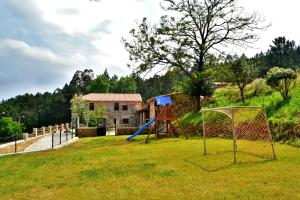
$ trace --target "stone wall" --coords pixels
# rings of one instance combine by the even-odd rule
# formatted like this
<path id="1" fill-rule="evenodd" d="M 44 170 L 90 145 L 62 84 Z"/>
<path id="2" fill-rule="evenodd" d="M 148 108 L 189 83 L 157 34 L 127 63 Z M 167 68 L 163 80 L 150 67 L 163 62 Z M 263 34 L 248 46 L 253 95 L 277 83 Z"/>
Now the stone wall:
<path id="1" fill-rule="evenodd" d="M 193 111 L 194 109 L 194 103 L 193 99 L 189 96 L 181 93 L 175 93 L 170 95 L 173 102 L 174 108 L 175 109 L 178 116 L 180 117 L 184 115 L 189 112 Z"/>
<path id="2" fill-rule="evenodd" d="M 23 140 L 17 141 L 17 143 L 16 148 L 17 152 L 21 152 L 25 150 L 28 147 L 41 138 L 43 136 L 37 136 L 39 137 L 32 138 L 26 139 L 28 140 Z M 0 154 L 8 154 L 15 153 L 15 142 L 11 142 L 3 145 L 0 145 Z"/>
<path id="3" fill-rule="evenodd" d="M 78 128 L 77 131 L 77 137 L 81 138 L 84 137 L 93 137 L 97 136 L 97 128 L 92 128 L 84 127 L 80 127 L 82 128 Z"/>

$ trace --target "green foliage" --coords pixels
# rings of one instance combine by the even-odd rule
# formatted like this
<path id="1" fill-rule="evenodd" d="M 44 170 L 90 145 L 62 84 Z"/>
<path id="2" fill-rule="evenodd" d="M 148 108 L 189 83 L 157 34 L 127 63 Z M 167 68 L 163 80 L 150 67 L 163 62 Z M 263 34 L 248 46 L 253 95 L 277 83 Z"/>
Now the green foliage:
<path id="1" fill-rule="evenodd" d="M 269 62 L 270 66 L 276 66 L 281 67 L 292 66 L 294 67 L 296 63 L 295 63 L 297 59 L 295 54 L 297 50 L 295 45 L 295 41 L 291 40 L 288 40 L 284 37 L 277 37 L 272 41 L 273 43 L 271 46 L 270 44 L 270 48 L 267 53 L 267 58 Z"/>
<path id="2" fill-rule="evenodd" d="M 74 115 L 78 118 L 79 118 L 80 123 L 82 121 L 88 124 L 90 121 L 91 120 L 90 117 L 88 109 L 88 102 L 84 100 L 82 100 L 80 96 L 76 95 L 72 98 L 71 103 L 71 110 Z"/>
<path id="3" fill-rule="evenodd" d="M 70 86 L 71 86 L 77 89 L 77 92 L 84 92 L 87 86 L 91 83 L 94 78 L 94 74 L 93 70 L 89 69 L 85 69 L 84 71 L 79 71 L 81 70 L 76 71 L 71 81 L 70 82 Z"/>
<path id="4" fill-rule="evenodd" d="M 267 84 L 265 79 L 260 79 L 262 78 L 258 79 L 257 79 L 253 81 L 251 85 L 253 85 L 254 89 L 254 96 L 261 96 L 270 94 L 272 92 L 272 88 L 269 86 Z"/>
<path id="5" fill-rule="evenodd" d="M 98 126 L 99 121 L 101 118 L 105 118 L 107 117 L 106 114 L 106 110 L 105 106 L 104 106 L 100 104 L 96 104 L 95 106 L 95 110 L 93 111 L 89 111 L 86 113 L 85 114 L 86 123 L 91 127 L 95 127 Z"/>
<path id="6" fill-rule="evenodd" d="M 239 58 L 235 56 L 235 57 L 229 59 L 229 63 L 227 65 L 228 75 L 226 82 L 230 82 L 238 86 L 242 100 L 245 101 L 244 88 L 245 90 L 246 85 L 252 82 L 257 76 L 257 72 L 254 64 L 246 58 L 242 56 L 243 57 Z"/>
<path id="7" fill-rule="evenodd" d="M 181 118 L 180 121 L 184 126 L 200 126 L 202 122 L 202 116 L 200 112 L 191 112 L 189 113 L 188 113 Z"/>
<path id="8" fill-rule="evenodd" d="M 99 75 L 96 79 L 92 80 L 90 84 L 86 87 L 86 93 L 136 93 L 137 91 L 137 82 L 135 78 L 131 76 L 127 76 L 119 78 L 115 75 L 111 77 L 109 75 L 106 69 L 103 74 Z"/>
<path id="9" fill-rule="evenodd" d="M 73 114 L 75 114 L 76 117 L 79 117 L 80 121 L 86 123 L 88 126 L 93 127 L 97 126 L 99 119 L 104 118 L 106 118 L 106 109 L 103 105 L 99 104 L 95 104 L 95 109 L 92 111 L 89 110 L 88 106 L 88 102 L 84 100 L 82 100 L 80 96 L 75 95 L 72 99 L 71 102 L 71 110 Z"/>
<path id="10" fill-rule="evenodd" d="M 239 91 L 237 87 L 227 86 L 228 87 L 219 88 L 214 92 L 213 97 L 214 101 L 219 103 L 220 104 L 224 104 L 228 102 L 235 102 L 240 100 L 240 95 Z"/>
<path id="11" fill-rule="evenodd" d="M 136 93 L 137 89 L 137 85 L 136 81 L 133 77 L 127 76 L 125 77 L 121 77 L 117 82 L 115 88 L 112 88 L 113 93 L 114 92 L 123 93 Z"/>
<path id="12" fill-rule="evenodd" d="M 0 118 L 0 142 L 9 141 L 14 140 L 14 137 L 20 138 L 22 135 L 22 125 L 19 123 L 15 121 L 10 117 L 2 117 L 4 118 Z"/>
<path id="13" fill-rule="evenodd" d="M 262 52 L 256 55 L 253 59 L 259 67 L 261 77 L 264 77 L 268 71 L 271 67 L 276 66 L 284 68 L 288 66 L 289 66 L 293 69 L 299 69 L 300 65 L 300 46 L 295 45 L 295 41 L 286 39 L 285 37 L 278 37 L 276 38 L 275 38 L 270 46 L 270 49 L 265 53 Z"/>
<path id="14" fill-rule="evenodd" d="M 89 84 L 86 89 L 86 93 L 106 93 L 110 92 L 110 79 L 106 77 L 103 73 L 102 75 L 96 76 L 98 77 Z"/>
<path id="15" fill-rule="evenodd" d="M 291 69 L 283 69 L 285 68 L 273 67 L 275 68 L 271 68 L 267 74 L 266 79 L 268 85 L 269 85 L 276 90 L 280 92 L 283 98 L 286 99 L 289 97 L 291 91 L 295 85 L 295 81 L 297 77 L 297 74 Z"/>
<path id="16" fill-rule="evenodd" d="M 192 77 L 194 78 L 185 78 L 175 86 L 175 89 L 180 92 L 183 92 L 191 96 L 192 97 L 204 96 L 205 97 L 211 96 L 213 93 L 215 88 L 213 83 L 212 80 L 203 73 L 198 73 L 196 72 L 192 74 Z"/>

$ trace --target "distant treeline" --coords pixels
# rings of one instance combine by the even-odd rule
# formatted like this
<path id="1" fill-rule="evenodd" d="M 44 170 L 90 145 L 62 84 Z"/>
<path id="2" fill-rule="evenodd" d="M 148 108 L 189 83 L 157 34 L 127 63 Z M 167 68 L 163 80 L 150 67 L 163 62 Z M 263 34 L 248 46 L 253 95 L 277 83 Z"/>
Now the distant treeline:
<path id="1" fill-rule="evenodd" d="M 144 102 L 151 97 L 159 95 L 173 92 L 176 85 L 185 75 L 176 71 L 169 71 L 162 75 L 154 75 L 153 77 L 145 79 L 133 74 L 129 76 L 119 77 L 115 75 L 111 76 L 106 70 L 101 74 L 95 77 L 93 70 L 87 69 L 83 71 L 77 71 L 70 82 L 61 89 L 57 89 L 52 93 L 47 92 L 42 94 L 38 93 L 34 95 L 30 94 L 20 95 L 4 101 L 0 103 L 0 116 L 8 116 L 21 121 L 24 125 L 25 131 L 32 131 L 32 127 L 38 127 L 51 125 L 60 123 L 69 122 L 71 117 L 70 108 L 70 101 L 75 94 L 84 94 L 94 92 L 100 92 L 107 93 L 111 92 L 118 93 L 141 93 Z M 300 66 L 300 46 L 296 46 L 295 42 L 288 40 L 284 37 L 279 37 L 273 40 L 269 50 L 265 53 L 260 53 L 250 59 L 255 61 L 260 76 L 264 76 L 269 69 L 274 66 L 283 67 L 290 67 L 298 70 Z"/>
<path id="2" fill-rule="evenodd" d="M 61 89 L 57 89 L 52 93 L 47 92 L 45 93 L 30 94 L 20 95 L 10 99 L 0 102 L 0 116 L 13 117 L 16 121 L 20 120 L 24 126 L 24 131 L 31 132 L 33 127 L 39 127 L 57 124 L 67 122 L 69 122 L 71 117 L 70 108 L 70 101 L 75 94 L 85 94 L 94 92 L 105 93 L 113 92 L 114 93 L 140 93 L 144 101 L 154 96 L 172 92 L 172 87 L 179 78 L 181 76 L 173 72 L 168 72 L 164 75 L 156 75 L 148 79 L 142 79 L 141 77 L 132 75 L 123 77 L 111 76 L 108 73 L 106 69 L 103 74 L 99 75 L 95 78 L 92 70 L 87 69 L 83 71 L 77 71 L 70 82 Z"/>

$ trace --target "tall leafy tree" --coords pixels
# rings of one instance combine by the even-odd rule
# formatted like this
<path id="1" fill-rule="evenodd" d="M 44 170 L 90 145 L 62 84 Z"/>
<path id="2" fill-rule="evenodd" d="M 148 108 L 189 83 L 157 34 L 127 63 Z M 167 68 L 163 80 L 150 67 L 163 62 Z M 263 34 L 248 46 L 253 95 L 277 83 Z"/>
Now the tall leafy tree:
<path id="1" fill-rule="evenodd" d="M 278 37 L 273 40 L 273 44 L 271 46 L 270 44 L 270 49 L 268 50 L 267 55 L 268 65 L 271 66 L 285 67 L 290 66 L 294 66 L 296 61 L 295 58 L 296 48 L 295 41 L 291 40 L 288 40 L 284 37 Z"/>
<path id="2" fill-rule="evenodd" d="M 255 65 L 243 55 L 243 56 L 239 58 L 237 57 L 230 58 L 228 64 L 226 64 L 228 72 L 227 75 L 228 73 L 227 81 L 231 82 L 236 85 L 238 86 L 242 100 L 245 102 L 245 99 L 244 90 L 247 84 L 251 83 L 256 77 L 257 79 L 257 69 Z"/>
<path id="3" fill-rule="evenodd" d="M 130 65 L 136 73 L 143 73 L 148 72 L 159 67 L 163 69 L 171 69 L 176 68 L 181 70 L 187 76 L 192 80 L 194 71 L 201 73 L 204 69 L 207 56 L 212 50 L 220 52 L 220 48 L 229 45 L 245 47 L 258 39 L 257 30 L 261 30 L 266 27 L 262 24 L 264 21 L 257 13 L 247 14 L 242 7 L 236 5 L 237 0 L 163 0 L 166 15 L 162 16 L 159 25 L 151 25 L 145 17 L 135 29 L 130 30 L 131 35 L 131 39 L 123 39 L 124 44 L 130 56 Z M 196 95 L 196 101 L 200 102 L 200 95 L 205 95 L 200 93 Z M 196 107 L 200 110 L 200 104 Z"/>
<path id="4" fill-rule="evenodd" d="M 78 90 L 80 92 L 84 92 L 87 86 L 91 83 L 94 78 L 94 74 L 93 70 L 89 69 L 85 69 L 84 71 L 76 71 L 76 72 L 71 80 L 69 85 L 74 88 Z"/>
<path id="5" fill-rule="evenodd" d="M 137 89 L 137 85 L 135 79 L 133 77 L 127 76 L 125 77 L 121 77 L 117 83 L 115 90 L 116 92 L 121 93 L 136 93 Z"/>
<path id="6" fill-rule="evenodd" d="M 110 92 L 111 87 L 110 84 L 110 79 L 104 74 L 101 75 L 97 76 L 97 78 L 90 83 L 91 84 L 86 87 L 86 92 L 89 93 L 106 93 Z"/>

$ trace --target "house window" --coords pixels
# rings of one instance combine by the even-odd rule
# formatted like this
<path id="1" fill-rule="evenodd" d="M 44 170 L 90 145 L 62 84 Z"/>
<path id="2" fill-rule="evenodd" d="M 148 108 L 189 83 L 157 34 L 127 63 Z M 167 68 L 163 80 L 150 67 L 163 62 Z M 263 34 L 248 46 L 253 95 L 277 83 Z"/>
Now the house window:
<path id="1" fill-rule="evenodd" d="M 119 110 L 119 103 L 115 103 L 114 106 L 114 110 L 117 111 Z"/>
<path id="2" fill-rule="evenodd" d="M 127 105 L 123 105 L 122 107 L 123 111 L 127 111 L 128 110 L 128 106 Z"/>
<path id="3" fill-rule="evenodd" d="M 94 111 L 95 109 L 95 104 L 93 103 L 89 103 L 89 109 L 90 111 Z"/>
<path id="4" fill-rule="evenodd" d="M 127 118 L 123 118 L 122 123 L 124 125 L 128 125 L 129 123 L 129 119 Z"/>

